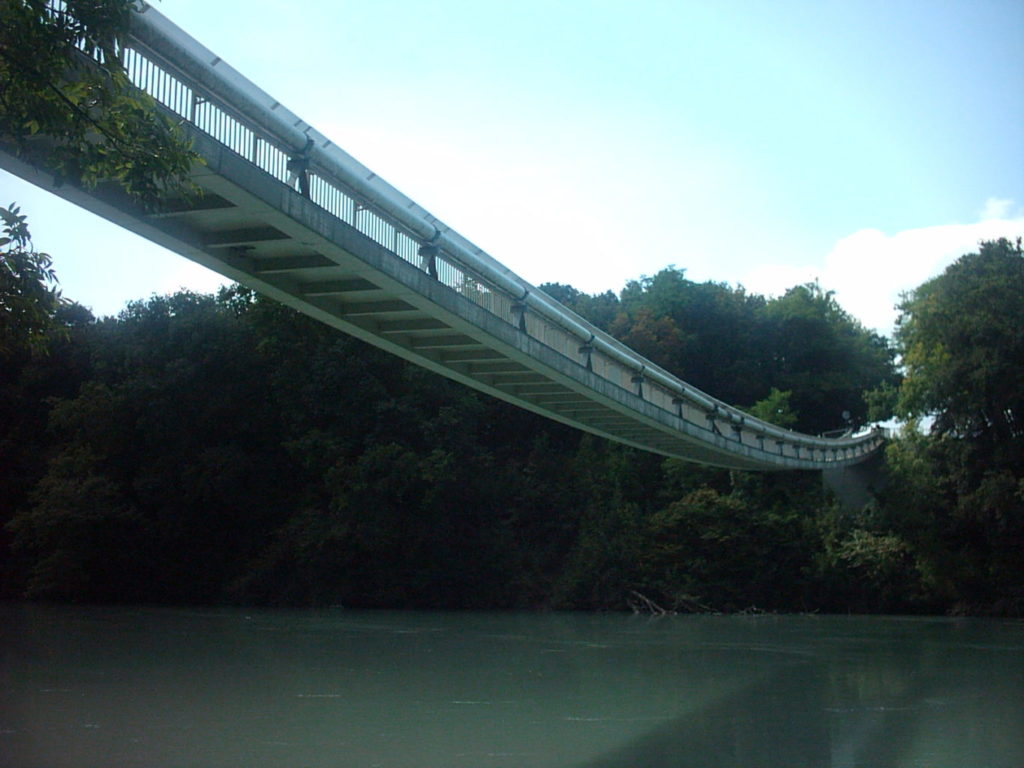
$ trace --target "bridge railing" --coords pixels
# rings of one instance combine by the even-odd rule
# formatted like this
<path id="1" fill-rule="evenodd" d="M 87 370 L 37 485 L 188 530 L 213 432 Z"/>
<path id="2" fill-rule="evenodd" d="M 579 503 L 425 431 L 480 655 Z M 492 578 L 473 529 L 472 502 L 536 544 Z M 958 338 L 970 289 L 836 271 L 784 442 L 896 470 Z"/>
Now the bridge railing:
<path id="1" fill-rule="evenodd" d="M 795 433 L 755 419 L 689 385 L 645 359 L 525 281 L 374 174 L 153 9 L 146 7 L 134 17 L 131 41 L 123 52 L 125 66 L 133 82 L 167 109 L 340 219 L 404 260 L 436 277 L 440 282 L 569 359 L 581 363 L 599 377 L 636 394 L 652 406 L 744 446 L 789 458 L 828 463 L 853 459 L 873 452 L 883 440 L 880 431 L 854 438 L 830 439 Z"/>

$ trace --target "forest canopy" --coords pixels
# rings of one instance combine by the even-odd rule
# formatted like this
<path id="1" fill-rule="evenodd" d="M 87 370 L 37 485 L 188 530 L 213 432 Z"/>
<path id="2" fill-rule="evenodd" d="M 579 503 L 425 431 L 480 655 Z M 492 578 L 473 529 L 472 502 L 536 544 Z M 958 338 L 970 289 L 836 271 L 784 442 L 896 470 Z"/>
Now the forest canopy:
<path id="1" fill-rule="evenodd" d="M 669 610 L 846 610 L 876 611 L 1013 610 L 1020 593 L 1020 467 L 1009 462 L 1000 473 L 972 471 L 978 434 L 910 432 L 888 450 L 893 481 L 877 503 L 862 511 L 841 511 L 814 473 L 756 474 L 715 470 L 647 454 L 568 429 L 429 374 L 236 286 L 215 296 L 182 293 L 131 303 L 119 316 L 97 320 L 73 303 L 58 310 L 63 333 L 50 336 L 47 356 L 23 346 L 2 369 L 1 496 L 12 501 L 3 514 L 7 596 L 73 600 L 385 607 L 622 609 L 651 604 Z M 611 293 L 589 296 L 567 286 L 548 285 L 546 290 L 693 382 L 773 420 L 806 428 L 842 426 L 844 409 L 857 424 L 866 419 L 865 391 L 886 388 L 908 409 L 889 342 L 853 321 L 817 284 L 799 286 L 772 300 L 722 284 L 689 282 L 682 270 L 668 269 Z M 918 344 L 934 299 L 932 287 L 908 298 L 898 344 Z M 1007 245 L 993 269 L 1013 272 L 1020 254 Z M 991 249 L 965 263 L 985 281 Z"/>

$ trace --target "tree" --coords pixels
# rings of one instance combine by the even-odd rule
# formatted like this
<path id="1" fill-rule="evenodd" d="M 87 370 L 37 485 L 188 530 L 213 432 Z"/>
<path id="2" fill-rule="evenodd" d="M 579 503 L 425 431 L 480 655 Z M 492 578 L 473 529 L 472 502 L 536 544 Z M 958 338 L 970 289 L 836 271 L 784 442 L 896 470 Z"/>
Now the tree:
<path id="1" fill-rule="evenodd" d="M 781 297 L 770 301 L 763 312 L 762 344 L 770 350 L 772 358 L 766 377 L 774 388 L 792 393 L 791 405 L 798 418 L 794 427 L 801 431 L 818 433 L 844 426 L 843 412 L 848 410 L 853 426 L 866 423 L 868 411 L 865 392 L 896 382 L 892 350 L 884 338 L 866 329 L 840 307 L 831 291 L 825 291 L 816 282 L 791 288 Z"/>
<path id="2" fill-rule="evenodd" d="M 48 420 L 52 443 L 42 478 L 9 524 L 16 556 L 28 564 L 26 584 L 28 595 L 101 600 L 219 600 L 295 503 L 298 472 L 282 444 L 281 412 L 270 383 L 274 368 L 259 349 L 259 337 L 248 324 L 211 297 L 184 293 L 133 304 L 116 319 L 107 319 L 89 328 L 92 368 L 88 381 L 53 406 Z"/>
<path id="3" fill-rule="evenodd" d="M 685 278 L 684 270 L 669 267 L 652 276 L 629 282 L 624 289 L 613 320 L 608 327 L 612 335 L 652 361 L 713 396 L 744 409 L 768 407 L 756 404 L 788 392 L 786 425 L 800 431 L 818 433 L 844 426 L 844 410 L 855 427 L 865 423 L 869 412 L 864 393 L 895 384 L 894 354 L 886 339 L 866 329 L 839 306 L 832 294 L 815 283 L 793 287 L 782 297 L 769 300 L 738 287 L 712 282 L 696 283 Z M 550 292 L 576 307 L 586 307 L 585 297 L 566 286 L 550 286 Z M 875 398 L 880 419 L 889 418 L 880 399 Z"/>
<path id="4" fill-rule="evenodd" d="M 893 480 L 882 501 L 894 527 L 913 543 L 921 572 L 965 611 L 1024 612 L 1024 569 L 1019 555 L 1024 544 L 1024 326 L 1024 258 L 1020 244 L 1002 240 L 981 243 L 978 253 L 965 254 L 939 276 L 929 280 L 903 298 L 895 339 L 906 371 L 896 398 L 897 414 L 913 421 L 900 440 L 888 448 L 887 460 Z M 930 435 L 920 434 L 915 420 L 930 417 Z"/>
<path id="5" fill-rule="evenodd" d="M 1019 238 L 1015 245 L 1005 239 L 982 243 L 978 253 L 964 255 L 942 273 L 903 297 L 895 338 L 906 372 L 896 405 L 903 418 L 934 417 L 933 433 L 1015 446 L 1014 456 L 1024 455 L 1024 311 L 1024 259 Z"/>
<path id="6" fill-rule="evenodd" d="M 600 294 L 591 295 L 583 293 L 572 286 L 555 283 L 543 283 L 539 287 L 552 298 L 561 303 L 604 331 L 608 331 L 620 310 L 620 302 L 618 296 L 610 290 Z"/>
<path id="7" fill-rule="evenodd" d="M 738 611 L 753 606 L 764 609 L 789 609 L 800 607 L 811 557 L 811 543 L 803 517 L 806 494 L 783 492 L 784 502 L 777 505 L 757 497 L 777 495 L 778 489 L 767 489 L 761 479 L 752 480 L 758 491 L 750 494 L 745 487 L 749 478 L 742 477 L 729 494 L 705 487 L 693 490 L 647 518 L 642 559 L 646 587 L 663 600 L 666 607 L 692 609 L 696 606 Z M 800 487 L 798 483 L 788 483 L 790 491 Z"/>
<path id="8" fill-rule="evenodd" d="M 54 317 L 62 302 L 50 256 L 35 250 L 32 246 L 26 216 L 22 215 L 19 208 L 12 203 L 8 208 L 0 207 L 0 216 L 3 220 L 3 235 L 0 239 L 0 360 L 19 348 L 38 350 L 45 348 L 48 332 L 55 326 Z"/>
<path id="9" fill-rule="evenodd" d="M 793 412 L 790 402 L 792 392 L 788 391 L 784 392 L 773 387 L 767 397 L 754 404 L 747 412 L 754 417 L 775 425 L 787 428 L 793 427 L 797 421 L 797 415 Z"/>
<path id="10" fill-rule="evenodd" d="M 65 182 L 90 187 L 105 179 L 117 182 L 131 197 L 149 204 L 170 190 L 188 188 L 188 175 L 195 157 L 178 127 L 156 108 L 155 100 L 133 86 L 120 58 L 135 3 L 131 0 L 67 0 L 59 4 L 42 0 L 1 0 L 0 11 L 0 143 L 8 151 L 34 155 L 41 151 L 58 184 Z"/>
<path id="11" fill-rule="evenodd" d="M 697 283 L 685 278 L 685 270 L 669 267 L 650 277 L 628 282 L 621 294 L 621 310 L 611 327 L 612 334 L 632 346 L 656 363 L 700 389 L 727 402 L 748 405 L 769 393 L 764 373 L 765 345 L 759 341 L 759 315 L 764 305 L 764 297 L 748 295 L 744 289 L 713 282 Z"/>

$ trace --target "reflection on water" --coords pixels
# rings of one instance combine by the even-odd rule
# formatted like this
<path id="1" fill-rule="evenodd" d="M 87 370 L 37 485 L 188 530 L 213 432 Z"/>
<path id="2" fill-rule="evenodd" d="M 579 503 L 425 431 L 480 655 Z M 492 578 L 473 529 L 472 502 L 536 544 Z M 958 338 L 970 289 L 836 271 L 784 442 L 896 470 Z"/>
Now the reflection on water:
<path id="1" fill-rule="evenodd" d="M 14 766 L 284 765 L 437 768 L 489 766 L 611 768 L 810 767 L 1021 768 L 1024 756 L 1024 623 L 992 621 L 837 617 L 678 617 L 651 619 L 619 615 L 387 613 L 62 608 L 0 606 L 0 764 Z"/>

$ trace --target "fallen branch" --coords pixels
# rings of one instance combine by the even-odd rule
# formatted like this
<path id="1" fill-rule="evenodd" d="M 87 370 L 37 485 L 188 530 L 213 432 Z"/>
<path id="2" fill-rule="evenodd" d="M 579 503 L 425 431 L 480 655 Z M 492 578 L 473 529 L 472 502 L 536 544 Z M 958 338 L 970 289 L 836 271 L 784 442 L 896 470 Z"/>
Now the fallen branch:
<path id="1" fill-rule="evenodd" d="M 717 613 L 711 607 L 699 602 L 696 598 L 688 595 L 677 595 L 674 599 L 674 604 L 676 609 L 682 609 L 690 613 L 699 613 L 706 614 Z"/>
<path id="2" fill-rule="evenodd" d="M 663 608 L 652 600 L 639 592 L 635 590 L 630 590 L 627 601 L 634 614 L 649 613 L 647 614 L 662 616 L 667 615 L 671 612 Z"/>

